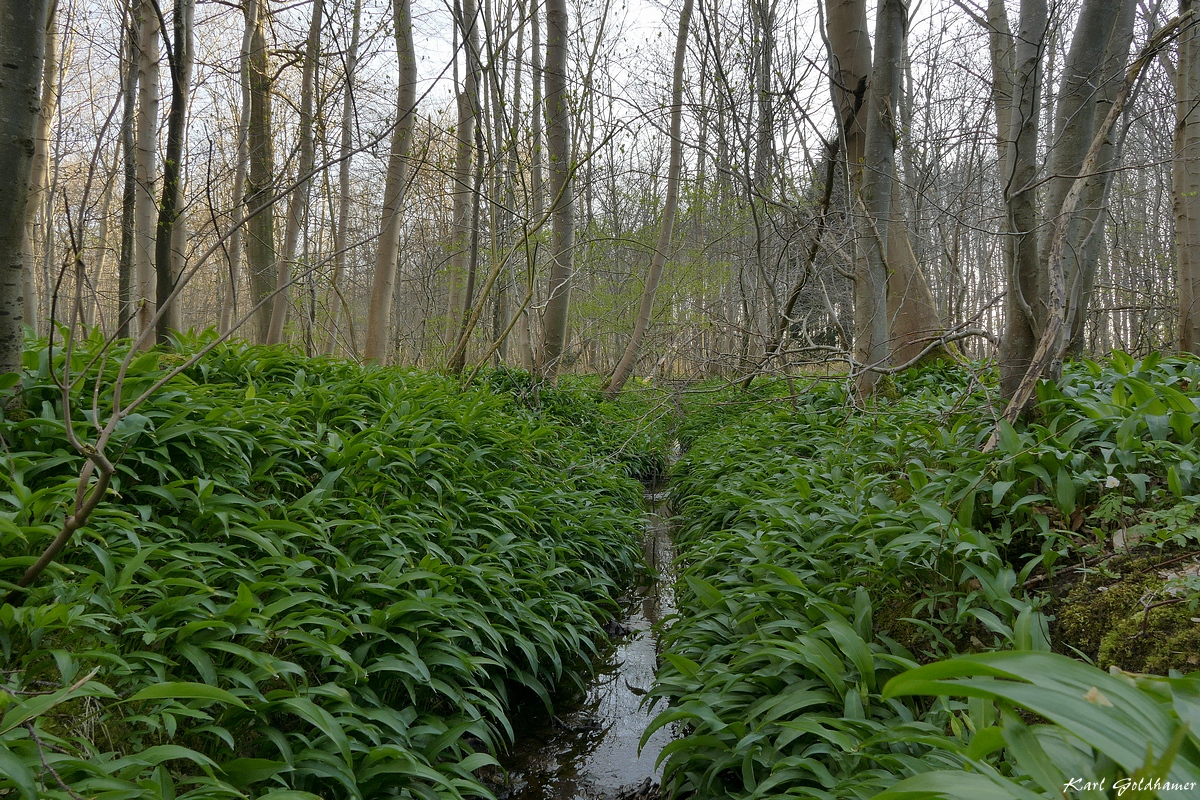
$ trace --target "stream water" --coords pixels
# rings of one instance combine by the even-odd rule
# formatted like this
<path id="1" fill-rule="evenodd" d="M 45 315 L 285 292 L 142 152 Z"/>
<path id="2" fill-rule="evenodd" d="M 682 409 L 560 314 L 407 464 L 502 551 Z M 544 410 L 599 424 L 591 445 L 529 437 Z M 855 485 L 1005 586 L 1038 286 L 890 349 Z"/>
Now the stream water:
<path id="1" fill-rule="evenodd" d="M 658 577 L 635 586 L 625 598 L 626 614 L 609 650 L 602 652 L 595 673 L 581 698 L 560 706 L 554 716 L 534 712 L 516 721 L 516 744 L 502 761 L 510 779 L 507 786 L 496 790 L 499 800 L 606 800 L 655 796 L 660 772 L 655 767 L 656 758 L 672 736 L 672 725 L 655 732 L 638 754 L 641 735 L 662 704 L 642 706 L 643 698 L 653 679 L 657 663 L 657 642 L 655 623 L 674 610 L 672 565 L 674 558 L 663 494 L 648 493 L 643 544 L 646 561 Z"/>

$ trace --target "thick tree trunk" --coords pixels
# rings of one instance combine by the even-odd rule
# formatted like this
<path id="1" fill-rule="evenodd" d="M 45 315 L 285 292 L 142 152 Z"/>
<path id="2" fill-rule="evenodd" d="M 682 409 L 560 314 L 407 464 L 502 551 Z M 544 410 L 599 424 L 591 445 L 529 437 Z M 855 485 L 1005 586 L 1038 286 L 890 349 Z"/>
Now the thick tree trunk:
<path id="1" fill-rule="evenodd" d="M 1175 244 L 1179 305 L 1179 350 L 1200 355 L 1200 26 L 1193 25 L 1180 36 L 1176 74 L 1176 118 L 1173 170 L 1173 195 L 1176 224 L 1176 240 Z M 1181 0 L 1181 14 L 1200 8 L 1198 0 Z"/>
<path id="2" fill-rule="evenodd" d="M 893 364 L 905 364 L 914 360 L 944 331 L 933 296 L 912 248 L 908 226 L 901 205 L 902 192 L 899 180 L 894 178 L 891 198 L 892 212 L 887 224 L 887 312 L 890 336 L 890 351 Z M 934 349 L 926 358 L 934 358 L 945 349 Z"/>
<path id="3" fill-rule="evenodd" d="M 842 138 L 842 151 L 847 166 L 846 173 L 851 190 L 848 196 L 854 196 L 859 184 L 866 139 L 867 102 L 871 65 L 871 47 L 864 0 L 826 0 L 826 26 L 831 58 L 830 82 L 834 105 L 838 112 L 839 134 Z"/>
<path id="4" fill-rule="evenodd" d="M 655 296 L 670 246 L 678 199 L 683 146 L 682 137 L 682 96 L 684 63 L 690 19 L 693 5 L 692 0 L 684 0 L 679 22 L 673 68 L 670 134 L 671 138 L 666 193 L 660 232 L 647 277 L 632 335 L 606 389 L 606 394 L 611 398 L 620 392 L 633 368 L 651 319 Z"/>
<path id="5" fill-rule="evenodd" d="M 297 184 L 290 197 L 285 232 L 283 257 L 279 260 L 274 295 L 271 304 L 271 312 L 267 343 L 276 344 L 282 342 L 289 302 L 289 289 L 292 279 L 292 265 L 295 261 L 298 242 L 311 195 L 311 174 L 314 164 L 314 105 L 316 65 L 320 55 L 320 36 L 323 17 L 323 0 L 313 0 L 309 30 L 302 73 L 299 140 L 299 161 L 297 169 Z"/>
<path id="6" fill-rule="evenodd" d="M 880 0 L 876 17 L 876 32 L 861 196 L 862 214 L 860 221 L 859 241 L 866 256 L 859 262 L 855 277 L 855 359 L 863 368 L 856 381 L 858 394 L 865 397 L 873 391 L 879 375 L 867 367 L 886 367 L 889 361 L 887 303 L 888 270 L 886 260 L 894 175 L 896 134 L 895 117 L 903 65 L 904 38 L 907 24 L 906 5 L 902 0 Z"/>
<path id="7" fill-rule="evenodd" d="M 25 214 L 25 249 L 23 279 L 23 320 L 37 332 L 39 326 L 38 299 L 36 291 L 35 268 L 38 220 L 46 214 L 45 197 L 50 188 L 49 161 L 50 134 L 57 104 L 58 50 L 57 0 L 51 0 L 44 34 L 45 46 L 41 80 L 41 106 L 38 116 L 32 170 L 32 177 Z M 43 237 L 48 231 L 48 219 L 43 225 Z"/>
<path id="8" fill-rule="evenodd" d="M 1079 171 L 1097 127 L 1111 106 L 1111 101 L 1105 103 L 1105 87 L 1109 80 L 1120 80 L 1132 35 L 1133 17 L 1133 0 L 1086 0 L 1081 7 L 1071 46 L 1066 59 L 1056 102 L 1053 145 L 1048 156 L 1047 166 L 1050 177 L 1045 200 L 1045 217 L 1051 229 L 1061 211 L 1066 195 Z M 1064 298 L 1068 324 L 1077 313 L 1074 307 L 1083 275 L 1081 258 L 1086 229 L 1083 218 L 1089 209 L 1082 205 L 1068 222 L 1066 247 L 1063 266 L 1068 295 Z M 1040 243 L 1040 263 L 1048 263 L 1052 237 L 1043 236 Z M 1093 181 L 1091 185 L 1103 196 L 1104 188 Z M 1125 28 L 1127 23 L 1128 36 L 1115 30 L 1119 27 Z M 1116 62 L 1110 71 L 1105 62 Z M 1044 321 L 1039 319 L 1036 324 L 1039 331 Z"/>
<path id="9" fill-rule="evenodd" d="M 552 232 L 551 260 L 548 293 L 545 308 L 541 367 L 544 375 L 553 381 L 561 367 L 561 360 L 567 344 L 568 320 L 574 253 L 574 189 L 572 177 L 570 111 L 566 88 L 569 45 L 569 19 L 565 0 L 546 0 L 545 104 L 547 151 L 550 160 Z"/>
<path id="10" fill-rule="evenodd" d="M 1078 271 L 1073 277 L 1068 273 L 1067 323 L 1069 327 L 1069 352 L 1082 353 L 1084 329 L 1094 289 L 1097 266 L 1104 241 L 1103 210 L 1106 204 L 1115 166 L 1120 160 L 1119 145 L 1122 136 L 1114 131 L 1104 140 L 1096 166 L 1101 174 L 1089 183 L 1081 203 L 1075 247 L 1079 254 L 1075 261 Z M 1097 126 L 1104 120 L 1112 106 L 1120 86 L 1132 42 L 1136 16 L 1136 3 L 1126 0 L 1120 4 L 1100 70 L 1094 113 Z"/>
<path id="11" fill-rule="evenodd" d="M 335 264 L 329 308 L 330 326 L 324 349 L 325 354 L 333 354 L 336 344 L 336 334 L 341 308 L 340 286 L 344 275 L 346 264 L 347 230 L 349 222 L 350 198 L 350 172 L 353 150 L 354 90 L 361 23 L 361 0 L 354 0 L 351 41 L 346 58 L 346 69 L 342 111 L 338 192 L 338 214 L 333 243 Z"/>
<path id="12" fill-rule="evenodd" d="M 0 193 L 0 374 L 17 372 L 21 369 L 23 344 L 23 273 L 26 208 L 33 169 L 36 130 L 39 108 L 39 84 L 42 78 L 49 10 L 47 0 L 0 0 L 0 61 L 5 67 L 0 78 L 0 186 L 6 187 Z"/>
<path id="13" fill-rule="evenodd" d="M 251 305 L 255 307 L 254 318 L 255 334 L 257 342 L 267 342 L 269 335 L 271 310 L 269 296 L 275 286 L 277 269 L 276 260 L 274 209 L 275 174 L 271 111 L 271 73 L 265 31 L 267 8 L 265 0 L 248 0 L 255 22 L 251 39 L 249 66 L 250 111 L 248 132 L 249 168 L 246 196 L 246 207 L 249 218 L 245 251 L 250 280 Z"/>
<path id="14" fill-rule="evenodd" d="M 252 112 L 252 93 L 250 63 L 254 33 L 258 26 L 259 3 L 251 1 L 246 4 L 244 11 L 245 22 L 240 53 L 239 70 L 241 89 L 241 103 L 238 120 L 236 160 L 231 191 L 231 228 L 227 246 L 228 272 L 225 278 L 225 293 L 223 297 L 219 331 L 223 336 L 231 330 L 238 307 L 243 255 L 243 226 L 245 221 L 246 183 L 250 154 L 249 136 Z"/>
<path id="15" fill-rule="evenodd" d="M 136 126 L 136 171 L 135 232 L 136 315 L 139 338 L 150 329 L 155 310 L 155 256 L 157 204 L 155 196 L 157 150 L 159 121 L 159 84 L 160 36 L 159 21 L 152 0 L 142 0 L 139 6 L 139 107 Z M 141 341 L 150 342 L 148 336 Z"/>
<path id="16" fill-rule="evenodd" d="M 391 332 L 391 317 L 395 291 L 404 194 L 409 171 L 408 158 L 413 138 L 417 98 L 416 89 L 417 71 L 412 29 L 410 0 L 393 0 L 396 43 L 400 67 L 397 101 L 397 119 L 392 138 L 384 194 L 380 231 L 375 260 L 375 271 L 370 299 L 368 326 L 364 356 L 368 362 L 382 363 L 386 361 Z"/>
<path id="17" fill-rule="evenodd" d="M 1040 124 L 1042 72 L 1041 56 L 1048 25 L 1047 0 L 1022 0 L 1018 33 L 1014 47 L 1015 72 L 1012 89 L 1012 105 L 1008 115 L 1011 138 L 1005 146 L 1008 157 L 1002 181 L 1007 211 L 1007 229 L 1012 242 L 1010 259 L 1007 266 L 1006 323 L 999 349 L 1002 396 L 1011 399 L 1032 361 L 1037 345 L 1038 304 L 1044 304 L 1039 295 L 1041 267 L 1038 256 L 1038 225 L 1035 182 L 1038 170 L 1037 145 Z"/>
<path id="18" fill-rule="evenodd" d="M 163 310 L 157 323 L 156 340 L 158 344 L 168 343 L 170 333 L 180 328 L 180 312 L 177 304 L 170 299 L 182 269 L 182 254 L 176 252 L 175 228 L 182 208 L 182 163 L 192 56 L 192 23 L 195 0 L 176 0 L 174 11 L 174 39 L 169 66 L 171 85 L 171 98 L 167 123 L 168 128 L 166 150 L 164 159 L 162 195 L 158 213 L 155 250 L 156 306 Z"/>

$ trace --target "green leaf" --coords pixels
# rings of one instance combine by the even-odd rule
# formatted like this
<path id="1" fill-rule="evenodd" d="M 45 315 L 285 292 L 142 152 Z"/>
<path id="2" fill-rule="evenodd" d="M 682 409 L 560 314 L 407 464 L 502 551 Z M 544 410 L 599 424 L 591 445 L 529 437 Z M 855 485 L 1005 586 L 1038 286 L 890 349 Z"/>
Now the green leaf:
<path id="1" fill-rule="evenodd" d="M 15 786 L 23 800 L 38 800 L 39 794 L 36 780 L 33 773 L 17 755 L 5 747 L 3 742 L 0 742 L 0 786 L 2 786 L 5 779 Z"/>
<path id="2" fill-rule="evenodd" d="M 147 686 L 122 702 L 132 702 L 167 699 L 184 700 L 198 699 L 213 702 L 220 702 L 246 708 L 245 702 L 226 690 L 200 683 L 188 682 L 164 682 Z"/>
<path id="3" fill-rule="evenodd" d="M 1064 467 L 1059 467 L 1055 483 L 1059 510 L 1065 515 L 1071 515 L 1076 509 L 1076 489 L 1070 472 Z"/>

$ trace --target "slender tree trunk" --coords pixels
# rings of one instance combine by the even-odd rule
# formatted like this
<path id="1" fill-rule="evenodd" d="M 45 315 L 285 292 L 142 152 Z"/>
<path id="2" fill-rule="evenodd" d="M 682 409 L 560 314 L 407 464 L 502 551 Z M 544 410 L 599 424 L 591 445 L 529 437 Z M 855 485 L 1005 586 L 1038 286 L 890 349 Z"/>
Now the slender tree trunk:
<path id="1" fill-rule="evenodd" d="M 324 346 L 324 354 L 333 354 L 336 343 L 336 332 L 341 309 L 340 286 L 344 275 L 346 263 L 347 230 L 349 222 L 350 196 L 350 171 L 353 148 L 354 98 L 354 80 L 360 36 L 361 0 L 354 0 L 351 40 L 345 63 L 346 70 L 342 112 L 338 192 L 339 196 L 337 224 L 334 233 L 334 251 L 335 265 L 330 302 L 330 330 Z"/>
<path id="2" fill-rule="evenodd" d="M 547 150 L 550 159 L 552 232 L 551 261 L 548 294 L 545 307 L 541 367 L 545 376 L 552 380 L 557 377 L 567 342 L 569 305 L 573 270 L 574 244 L 574 194 L 571 143 L 570 108 L 566 89 L 569 46 L 569 18 L 565 0 L 546 0 L 546 17 L 545 103 Z"/>
<path id="3" fill-rule="evenodd" d="M 1037 345 L 1037 325 L 1041 268 L 1038 256 L 1038 226 L 1035 182 L 1038 170 L 1037 143 L 1040 126 L 1042 75 L 1042 51 L 1048 31 L 1048 12 L 1046 0 L 1022 0 L 1014 53 L 1015 72 L 1012 89 L 1012 103 L 1008 116 L 1011 139 L 1005 147 L 1008 157 L 1002 181 L 1007 212 L 1007 229 L 1012 242 L 1011 255 L 1008 265 L 1005 324 L 999 350 L 1002 396 L 1012 398 L 1031 362 Z"/>
<path id="4" fill-rule="evenodd" d="M 682 161 L 682 98 L 684 63 L 690 19 L 693 5 L 692 0 L 684 0 L 679 22 L 673 68 L 670 134 L 671 138 L 666 193 L 660 232 L 647 277 L 632 336 L 613 374 L 606 391 L 609 398 L 614 397 L 621 391 L 633 368 L 651 319 L 655 296 L 671 243 L 675 215 L 678 202 L 680 176 Z"/>
<path id="5" fill-rule="evenodd" d="M 87 276 L 88 284 L 83 288 L 85 293 L 82 315 L 83 324 L 89 328 L 97 324 L 100 299 L 98 291 L 99 283 L 105 273 L 109 256 L 109 242 L 111 231 L 111 207 L 119 172 L 120 148 L 114 148 L 112 161 L 105 176 L 99 215 L 99 228 L 94 265 Z"/>
<path id="6" fill-rule="evenodd" d="M 180 316 L 178 304 L 169 302 L 181 269 L 180 260 L 175 252 L 175 229 L 182 207 L 182 162 L 188 97 L 193 49 L 191 39 L 194 0 L 176 0 L 173 21 L 174 35 L 169 66 L 171 85 L 171 98 L 167 122 L 167 143 L 163 166 L 162 195 L 158 213 L 155 252 L 156 294 L 157 307 L 165 310 L 159 318 L 156 331 L 157 344 L 167 344 L 171 332 L 180 329 Z"/>
<path id="7" fill-rule="evenodd" d="M 32 170 L 32 178 L 25 213 L 25 256 L 23 274 L 23 321 L 37 331 L 39 327 L 35 273 L 35 250 L 39 217 L 45 215 L 45 197 L 50 188 L 49 161 L 50 134 L 57 104 L 58 50 L 57 0 L 50 0 L 49 12 L 44 32 L 45 46 L 41 80 L 41 106 L 38 116 Z M 48 218 L 43 224 L 43 234 L 49 228 Z"/>
<path id="8" fill-rule="evenodd" d="M 228 269 L 225 294 L 223 298 L 219 332 L 226 335 L 232 327 L 238 306 L 243 255 L 243 227 L 245 216 L 246 193 L 245 188 L 250 155 L 249 134 L 252 115 L 252 96 L 250 60 L 253 46 L 253 38 L 258 25 L 259 4 L 252 0 L 244 7 L 245 19 L 239 65 L 239 75 L 241 87 L 241 103 L 238 120 L 236 161 L 231 192 L 231 228 L 227 247 Z"/>
<path id="9" fill-rule="evenodd" d="M 138 51 L 138 0 L 129 0 L 124 32 L 125 38 L 122 90 L 123 102 L 121 129 L 121 140 L 123 171 L 121 246 L 118 269 L 118 292 L 117 335 L 123 339 L 130 335 L 130 322 L 134 314 L 133 295 L 136 279 L 134 270 L 135 236 L 135 208 L 137 200 L 137 176 L 135 126 L 139 56 Z"/>
<path id="10" fill-rule="evenodd" d="M 368 326 L 364 356 L 368 362 L 382 363 L 386 361 L 391 332 L 391 316 L 395 291 L 404 195 L 409 171 L 408 159 L 414 133 L 417 98 L 416 90 L 417 70 L 412 28 L 410 0 L 393 0 L 396 45 L 400 64 L 396 124 L 393 133 L 384 192 L 384 200 L 375 263 L 375 272 L 370 299 Z"/>
<path id="11" fill-rule="evenodd" d="M 1193 24 L 1180 36 L 1176 74 L 1176 119 L 1173 170 L 1173 195 L 1176 229 L 1175 249 L 1179 300 L 1179 350 L 1200 355 L 1200 26 Z M 1195 0 L 1180 0 L 1181 14 L 1197 9 L 1200 4 Z"/>
<path id="12" fill-rule="evenodd" d="M 452 231 L 451 254 L 448 266 L 448 298 L 447 331 L 453 344 L 460 331 L 461 323 L 470 305 L 464 294 L 472 238 L 473 201 L 473 185 L 472 154 L 475 149 L 475 134 L 479 104 L 478 69 L 479 38 L 478 33 L 478 7 L 475 0 L 461 0 L 461 19 L 456 20 L 464 55 L 463 87 L 456 93 L 457 121 L 455 129 L 455 152 L 452 197 Z"/>
<path id="13" fill-rule="evenodd" d="M 880 0 L 876 18 L 876 32 L 861 196 L 863 229 L 858 236 L 866 255 L 857 268 L 855 277 L 856 359 L 863 366 L 887 366 L 889 359 L 887 304 L 888 271 L 886 261 L 895 159 L 896 128 L 895 117 L 903 65 L 904 36 L 907 25 L 907 9 L 904 0 Z M 879 374 L 865 368 L 857 379 L 857 391 L 864 397 L 872 393 Z"/>
<path id="14" fill-rule="evenodd" d="M 531 43 L 531 101 L 530 105 L 531 123 L 531 204 L 532 218 L 539 223 L 544 213 L 545 190 L 542 159 L 543 153 L 543 82 L 541 30 L 539 4 L 533 0 L 526 0 L 529 4 Z M 521 352 L 522 366 L 532 372 L 540 369 L 540 357 L 535 347 L 534 318 L 527 304 L 522 311 L 523 318 L 518 327 L 518 345 Z M 530 295 L 536 293 L 539 249 L 534 246 L 526 248 L 527 289 Z"/>
<path id="15" fill-rule="evenodd" d="M 265 28 L 268 10 L 265 0 L 248 0 L 255 22 L 251 39 L 249 66 L 250 111 L 248 132 L 249 168 L 246 196 L 247 213 L 251 216 L 247 227 L 246 260 L 250 275 L 251 304 L 257 308 L 254 314 L 256 341 L 265 343 L 269 337 L 271 308 L 269 298 L 276 281 L 276 251 L 274 238 L 275 222 L 274 217 L 275 171 L 271 111 L 271 75 Z"/>
<path id="16" fill-rule="evenodd" d="M 298 242 L 311 194 L 311 174 L 314 164 L 314 118 L 315 72 L 320 53 L 320 38 L 323 15 L 323 0 L 313 0 L 310 24 L 302 73 L 299 142 L 299 161 L 297 171 L 297 184 L 289 199 L 287 220 L 285 229 L 283 257 L 279 261 L 267 339 L 267 344 L 281 343 L 289 304 L 289 287 L 292 280 L 292 265 L 295 260 Z"/>
<path id="17" fill-rule="evenodd" d="M 137 191 L 135 206 L 135 231 L 136 314 L 139 336 L 150 328 L 155 309 L 155 250 L 157 203 L 155 198 L 156 166 L 159 120 L 159 83 L 160 35 L 159 22 L 152 0 L 142 0 L 139 7 L 140 20 L 139 47 L 139 108 L 136 126 L 136 147 Z"/>
<path id="18" fill-rule="evenodd" d="M 17 372 L 21 369 L 23 346 L 23 270 L 26 209 L 33 170 L 35 139 L 39 109 L 39 86 L 43 73 L 49 5 L 45 0 L 0 0 L 0 61 L 6 73 L 0 85 L 0 185 L 6 188 L 0 192 L 0 374 Z"/>

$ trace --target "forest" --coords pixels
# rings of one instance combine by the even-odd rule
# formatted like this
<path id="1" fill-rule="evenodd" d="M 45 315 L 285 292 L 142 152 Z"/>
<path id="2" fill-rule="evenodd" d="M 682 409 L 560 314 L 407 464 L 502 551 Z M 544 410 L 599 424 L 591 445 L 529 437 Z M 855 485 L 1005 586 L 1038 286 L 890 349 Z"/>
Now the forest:
<path id="1" fill-rule="evenodd" d="M 469 0 L 0 0 L 0 321 L 0 799 L 376 800 L 543 800 L 1188 798 L 1200 788 L 1200 7 L 1188 0 Z"/>

